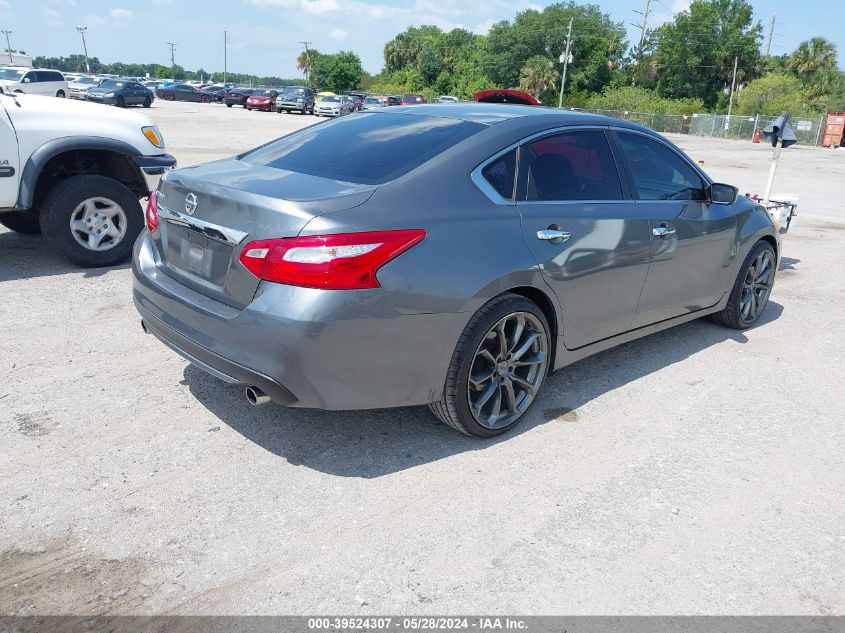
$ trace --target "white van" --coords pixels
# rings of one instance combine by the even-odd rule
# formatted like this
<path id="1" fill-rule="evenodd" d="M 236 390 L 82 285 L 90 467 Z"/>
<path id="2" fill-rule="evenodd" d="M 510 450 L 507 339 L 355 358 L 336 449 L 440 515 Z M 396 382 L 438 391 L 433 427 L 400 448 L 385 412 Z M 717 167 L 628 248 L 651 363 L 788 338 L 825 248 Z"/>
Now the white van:
<path id="1" fill-rule="evenodd" d="M 61 72 L 52 70 L 40 69 L 33 69 L 22 67 L 0 67 L 0 88 L 5 92 L 25 93 L 66 98 L 69 93 L 68 84 Z"/>

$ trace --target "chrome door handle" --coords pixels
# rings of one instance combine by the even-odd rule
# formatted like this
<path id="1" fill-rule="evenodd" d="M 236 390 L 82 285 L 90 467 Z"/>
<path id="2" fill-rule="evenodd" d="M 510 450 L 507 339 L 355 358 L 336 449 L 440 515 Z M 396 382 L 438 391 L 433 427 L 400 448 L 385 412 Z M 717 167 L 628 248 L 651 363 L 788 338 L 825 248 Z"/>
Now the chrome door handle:
<path id="1" fill-rule="evenodd" d="M 665 224 L 654 228 L 652 230 L 653 235 L 661 238 L 673 236 L 676 232 L 675 228 L 669 226 Z"/>
<path id="2" fill-rule="evenodd" d="M 538 239 L 552 242 L 553 243 L 561 243 L 566 241 L 571 237 L 571 233 L 565 230 L 553 229 L 545 229 L 537 231 L 536 235 Z"/>

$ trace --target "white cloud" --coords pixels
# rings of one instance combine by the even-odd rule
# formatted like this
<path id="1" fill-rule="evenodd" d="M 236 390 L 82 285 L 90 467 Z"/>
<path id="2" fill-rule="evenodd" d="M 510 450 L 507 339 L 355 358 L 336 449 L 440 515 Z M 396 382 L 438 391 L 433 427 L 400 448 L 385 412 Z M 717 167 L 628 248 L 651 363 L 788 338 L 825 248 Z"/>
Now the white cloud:
<path id="1" fill-rule="evenodd" d="M 10 9 L 10 5 L 8 1 L 6 0 L 0 0 L 0 10 L 6 10 Z"/>
<path id="2" fill-rule="evenodd" d="M 348 33 L 342 29 L 336 28 L 329 32 L 329 37 L 334 40 L 340 42 L 345 41 L 348 37 Z"/>
<path id="3" fill-rule="evenodd" d="M 118 20 L 122 20 L 131 19 L 134 15 L 133 11 L 123 8 L 118 7 L 110 10 L 110 14 L 113 19 Z"/>
<path id="4" fill-rule="evenodd" d="M 46 20 L 47 25 L 51 27 L 58 27 L 63 25 L 62 15 L 56 10 L 52 8 L 48 7 L 41 7 L 41 14 Z"/>
<path id="5" fill-rule="evenodd" d="M 674 0 L 672 3 L 672 9 L 673 13 L 677 13 L 688 10 L 690 8 L 691 0 Z"/>

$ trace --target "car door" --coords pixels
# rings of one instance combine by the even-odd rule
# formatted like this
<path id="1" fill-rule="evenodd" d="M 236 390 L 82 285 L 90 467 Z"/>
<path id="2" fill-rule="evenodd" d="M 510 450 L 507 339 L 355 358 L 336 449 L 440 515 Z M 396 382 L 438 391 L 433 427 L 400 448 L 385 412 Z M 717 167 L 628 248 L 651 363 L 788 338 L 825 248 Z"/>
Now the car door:
<path id="1" fill-rule="evenodd" d="M 15 130 L 5 109 L 7 103 L 12 103 L 10 97 L 2 96 L 0 100 L 0 208 L 12 208 L 17 204 L 19 176 L 19 165 L 18 144 Z"/>
<path id="2" fill-rule="evenodd" d="M 575 349 L 631 329 L 649 266 L 650 242 L 648 220 L 630 199 L 626 181 L 621 176 L 606 130 L 600 127 L 579 127 L 551 133 L 527 140 L 520 145 L 519 176 L 517 204 L 521 217 L 524 240 L 543 273 L 546 281 L 559 299 L 564 318 L 562 330 L 567 349 Z"/>
<path id="3" fill-rule="evenodd" d="M 126 93 L 126 97 L 125 97 L 127 105 L 140 105 L 143 101 L 143 94 L 142 87 L 138 84 L 134 82 L 126 82 L 125 89 Z"/>
<path id="4" fill-rule="evenodd" d="M 37 71 L 28 71 L 21 80 L 23 92 L 29 94 L 42 94 L 43 87 L 40 83 Z"/>
<path id="5" fill-rule="evenodd" d="M 650 222 L 651 250 L 649 274 L 641 298 L 635 325 L 639 327 L 706 308 L 718 302 L 727 288 L 730 268 L 735 255 L 736 218 L 731 205 L 711 204 L 708 200 L 708 183 L 690 161 L 671 145 L 652 135 L 631 131 L 615 132 L 632 191 L 637 200 L 636 205 Z"/>

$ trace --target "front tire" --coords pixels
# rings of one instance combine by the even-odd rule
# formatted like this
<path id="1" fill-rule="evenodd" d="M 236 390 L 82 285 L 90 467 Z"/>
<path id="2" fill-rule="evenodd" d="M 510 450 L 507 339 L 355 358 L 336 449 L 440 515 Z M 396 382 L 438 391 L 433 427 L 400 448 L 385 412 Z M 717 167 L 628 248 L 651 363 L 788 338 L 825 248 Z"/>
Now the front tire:
<path id="1" fill-rule="evenodd" d="M 730 328 L 741 330 L 748 329 L 758 321 L 766 307 L 773 287 L 776 273 L 777 259 L 773 248 L 768 242 L 761 240 L 755 244 L 744 261 L 739 273 L 731 290 L 728 303 L 722 311 L 712 315 L 711 319 L 717 323 Z"/>
<path id="2" fill-rule="evenodd" d="M 227 102 L 226 107 L 230 108 L 233 107 L 233 104 L 231 104 L 228 103 Z"/>
<path id="3" fill-rule="evenodd" d="M 152 103 L 152 100 L 148 95 L 143 102 L 143 107 L 146 108 L 150 108 Z"/>
<path id="4" fill-rule="evenodd" d="M 126 107 L 126 103 L 124 97 L 120 96 L 116 98 L 116 106 L 119 108 L 124 108 Z"/>
<path id="5" fill-rule="evenodd" d="M 517 425 L 533 405 L 548 373 L 551 343 L 550 328 L 544 314 L 535 303 L 521 296 L 507 293 L 493 299 L 473 315 L 460 337 L 449 367 L 441 400 L 430 405 L 431 410 L 439 419 L 459 432 L 478 437 L 489 438 L 503 434 Z"/>
<path id="6" fill-rule="evenodd" d="M 28 210 L 26 211 L 16 211 L 0 213 L 0 224 L 17 233 L 33 235 L 41 233 L 38 211 Z"/>
<path id="7" fill-rule="evenodd" d="M 57 90 L 56 97 L 59 98 L 65 98 L 66 96 L 65 92 L 63 90 L 59 90 L 58 92 Z"/>
<path id="8" fill-rule="evenodd" d="M 49 192 L 41 206 L 40 225 L 45 241 L 55 250 L 74 263 L 86 267 L 112 266 L 126 261 L 130 256 L 134 241 L 144 227 L 143 212 L 137 196 L 121 183 L 113 179 L 97 175 L 78 175 L 62 181 Z"/>

